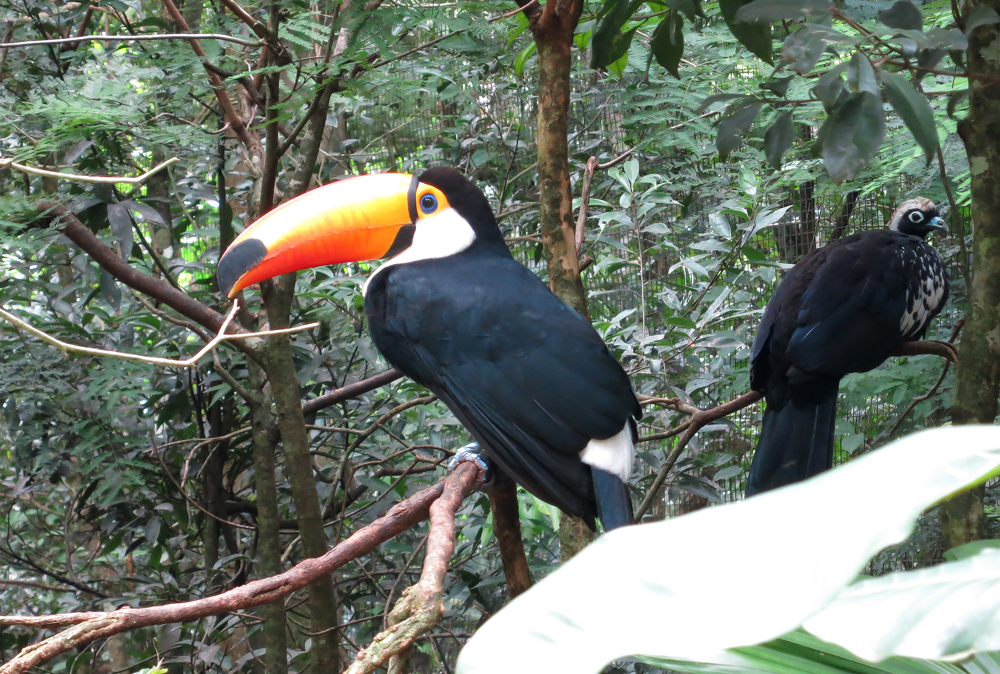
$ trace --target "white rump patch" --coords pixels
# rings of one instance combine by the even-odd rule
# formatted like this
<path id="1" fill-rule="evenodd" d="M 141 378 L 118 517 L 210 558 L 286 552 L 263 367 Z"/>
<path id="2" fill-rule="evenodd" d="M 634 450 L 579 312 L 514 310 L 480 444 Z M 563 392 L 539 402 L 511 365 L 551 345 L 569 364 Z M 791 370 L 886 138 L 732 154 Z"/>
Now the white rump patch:
<path id="1" fill-rule="evenodd" d="M 446 208 L 438 213 L 420 218 L 416 224 L 411 245 L 398 254 L 381 265 L 367 280 L 362 289 L 362 293 L 366 294 L 368 286 L 378 273 L 391 266 L 423 260 L 447 257 L 465 251 L 475 240 L 475 234 L 469 223 L 452 208 Z"/>
<path id="2" fill-rule="evenodd" d="M 635 454 L 630 425 L 627 421 L 621 432 L 607 439 L 592 439 L 580 454 L 581 460 L 586 464 L 618 476 L 622 481 L 627 483 L 630 477 Z"/>

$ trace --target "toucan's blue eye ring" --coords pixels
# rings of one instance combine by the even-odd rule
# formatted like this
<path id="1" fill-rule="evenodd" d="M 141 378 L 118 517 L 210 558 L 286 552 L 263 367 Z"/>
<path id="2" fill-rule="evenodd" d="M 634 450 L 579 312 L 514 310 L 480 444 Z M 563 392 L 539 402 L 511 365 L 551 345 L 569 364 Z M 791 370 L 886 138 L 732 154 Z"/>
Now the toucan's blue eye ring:
<path id="1" fill-rule="evenodd" d="M 421 197 L 419 203 L 421 211 L 425 214 L 430 214 L 437 210 L 438 206 L 438 202 L 435 196 L 431 194 L 426 194 Z"/>

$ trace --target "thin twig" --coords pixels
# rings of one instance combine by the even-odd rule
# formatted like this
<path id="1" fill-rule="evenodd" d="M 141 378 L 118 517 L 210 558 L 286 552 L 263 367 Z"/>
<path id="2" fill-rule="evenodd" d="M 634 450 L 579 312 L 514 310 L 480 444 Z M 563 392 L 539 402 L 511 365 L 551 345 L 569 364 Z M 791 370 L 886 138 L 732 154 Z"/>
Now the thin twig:
<path id="1" fill-rule="evenodd" d="M 691 418 L 675 431 L 684 428 L 684 433 L 666 459 L 656 476 L 639 507 L 635 512 L 635 518 L 638 522 L 651 506 L 656 494 L 665 481 L 667 476 L 688 443 L 699 430 L 714 420 L 724 417 L 757 402 L 763 398 L 763 394 L 752 390 L 729 402 L 707 410 L 700 410 L 684 403 L 678 399 L 657 399 L 657 403 L 672 407 L 685 413 L 691 414 Z M 639 441 L 651 439 L 649 435 Z"/>
<path id="2" fill-rule="evenodd" d="M 234 43 L 252 47 L 261 46 L 262 42 L 246 40 L 222 34 L 190 34 L 186 33 L 178 34 L 172 34 L 130 35 L 88 35 L 66 38 L 24 41 L 3 44 L 5 49 L 35 46 L 65 44 L 77 43 L 83 41 L 117 42 L 128 41 L 142 41 L 188 39 L 194 38 L 203 39 L 212 39 Z"/>
<path id="3" fill-rule="evenodd" d="M 62 341 L 29 324 L 7 311 L 0 309 L 0 317 L 4 318 L 18 327 L 65 352 L 79 353 L 96 356 L 113 358 L 171 367 L 189 368 L 195 366 L 201 358 L 214 349 L 220 342 L 292 333 L 319 327 L 319 322 L 285 329 L 246 333 L 224 334 L 226 329 L 235 316 L 239 303 L 234 301 L 233 307 L 224 322 L 218 334 L 195 355 L 185 360 L 168 359 L 81 346 Z"/>
<path id="4" fill-rule="evenodd" d="M 11 168 L 25 173 L 79 182 L 105 184 L 115 184 L 124 183 L 134 185 L 139 185 L 158 172 L 171 165 L 180 161 L 178 157 L 173 157 L 139 176 L 133 177 L 107 176 L 93 176 L 53 171 L 31 167 L 15 162 L 11 159 L 0 158 L 0 168 Z"/>

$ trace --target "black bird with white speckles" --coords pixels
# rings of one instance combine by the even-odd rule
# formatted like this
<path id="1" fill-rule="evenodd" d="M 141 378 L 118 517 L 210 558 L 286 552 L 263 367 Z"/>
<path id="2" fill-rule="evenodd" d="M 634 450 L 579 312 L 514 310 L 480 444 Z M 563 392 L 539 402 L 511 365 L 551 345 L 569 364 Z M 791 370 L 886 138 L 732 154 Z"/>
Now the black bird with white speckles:
<path id="1" fill-rule="evenodd" d="M 922 196 L 902 203 L 890 220 L 889 229 L 855 234 L 808 253 L 793 267 L 773 295 L 765 311 L 751 350 L 751 388 L 764 393 L 767 402 L 761 434 L 753 459 L 746 490 L 747 496 L 802 480 L 832 467 L 837 397 L 840 379 L 848 373 L 873 370 L 906 342 L 922 339 L 932 319 L 942 310 L 948 298 L 949 284 L 945 263 L 924 238 L 934 230 L 948 231 L 934 203 Z"/>

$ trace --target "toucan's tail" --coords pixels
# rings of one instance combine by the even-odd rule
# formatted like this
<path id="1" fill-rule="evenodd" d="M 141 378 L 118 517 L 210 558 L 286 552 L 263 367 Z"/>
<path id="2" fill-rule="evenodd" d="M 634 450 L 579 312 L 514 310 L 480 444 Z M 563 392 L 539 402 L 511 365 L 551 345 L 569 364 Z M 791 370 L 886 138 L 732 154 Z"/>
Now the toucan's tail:
<path id="1" fill-rule="evenodd" d="M 605 530 L 609 531 L 618 527 L 634 523 L 634 513 L 627 485 L 618 476 L 598 468 L 592 467 L 593 482 L 598 511 L 598 515 Z"/>
<path id="2" fill-rule="evenodd" d="M 832 467 L 836 408 L 839 380 L 814 382 L 808 387 L 794 387 L 790 399 L 779 408 L 769 404 L 764 412 L 761 435 L 752 462 L 746 488 L 746 497 L 806 479 Z"/>

